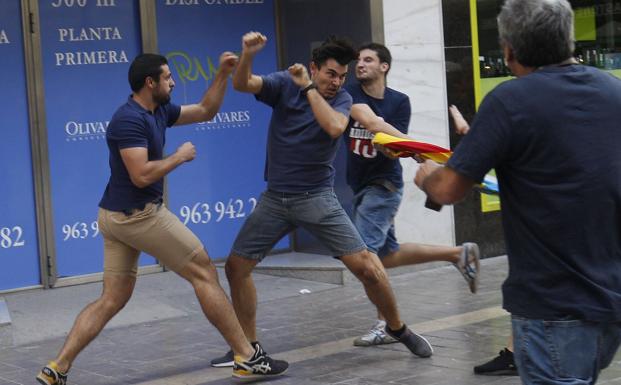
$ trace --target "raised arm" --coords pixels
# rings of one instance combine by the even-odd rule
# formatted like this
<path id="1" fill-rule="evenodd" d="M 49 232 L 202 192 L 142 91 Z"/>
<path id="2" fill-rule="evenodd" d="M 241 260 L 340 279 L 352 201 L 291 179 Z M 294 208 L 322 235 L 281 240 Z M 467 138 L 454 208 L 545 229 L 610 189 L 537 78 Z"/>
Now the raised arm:
<path id="1" fill-rule="evenodd" d="M 261 90 L 263 84 L 262 77 L 252 74 L 252 64 L 254 57 L 267 43 L 267 38 L 259 32 L 247 32 L 242 39 L 242 52 L 239 63 L 233 77 L 233 86 L 236 91 L 258 94 Z"/>
<path id="2" fill-rule="evenodd" d="M 310 78 L 306 67 L 301 64 L 297 63 L 290 66 L 288 70 L 294 82 L 301 88 L 306 90 L 306 95 L 315 117 L 317 121 L 324 131 L 333 138 L 337 138 L 342 135 L 346 128 L 348 121 L 348 117 L 341 113 L 333 109 L 315 87 L 312 87 L 313 83 Z"/>
<path id="3" fill-rule="evenodd" d="M 194 145 L 190 142 L 186 142 L 179 147 L 175 153 L 164 159 L 155 161 L 148 161 L 148 149 L 145 147 L 133 147 L 120 150 L 121 157 L 133 184 L 139 188 L 144 188 L 159 180 L 183 163 L 188 162 L 194 159 L 196 152 Z"/>
<path id="4" fill-rule="evenodd" d="M 457 134 L 462 135 L 467 134 L 470 129 L 469 125 L 459 110 L 455 105 L 450 105 L 449 110 L 450 114 L 455 126 L 455 130 Z"/>
<path id="5" fill-rule="evenodd" d="M 231 52 L 225 52 L 220 55 L 219 68 L 210 86 L 199 103 L 181 106 L 180 116 L 174 125 L 183 125 L 211 120 L 219 110 L 222 104 L 226 90 L 228 78 L 233 70 L 239 58 Z"/>

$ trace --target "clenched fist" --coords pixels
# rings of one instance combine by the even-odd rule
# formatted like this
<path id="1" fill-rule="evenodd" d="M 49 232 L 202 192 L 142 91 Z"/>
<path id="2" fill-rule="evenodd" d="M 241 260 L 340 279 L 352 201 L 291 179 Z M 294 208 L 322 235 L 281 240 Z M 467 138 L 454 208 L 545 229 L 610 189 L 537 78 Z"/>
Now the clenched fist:
<path id="1" fill-rule="evenodd" d="M 231 52 L 226 51 L 228 52 L 223 52 L 220 57 L 220 62 L 219 60 L 220 67 L 219 67 L 222 72 L 228 75 L 229 74 L 233 71 L 238 62 L 238 56 Z"/>
<path id="2" fill-rule="evenodd" d="M 185 142 L 178 148 L 176 152 L 178 156 L 180 156 L 183 161 L 186 162 L 192 161 L 195 158 L 196 154 L 196 150 L 194 145 L 190 142 Z"/>
<path id="3" fill-rule="evenodd" d="M 310 78 L 306 67 L 302 64 L 296 63 L 289 67 L 288 71 L 291 76 L 293 81 L 297 85 L 301 88 L 305 88 L 311 84 L 312 82 Z"/>
<path id="4" fill-rule="evenodd" d="M 242 53 L 253 55 L 262 49 L 266 45 L 267 41 L 267 37 L 259 32 L 252 31 L 245 34 L 242 38 Z"/>

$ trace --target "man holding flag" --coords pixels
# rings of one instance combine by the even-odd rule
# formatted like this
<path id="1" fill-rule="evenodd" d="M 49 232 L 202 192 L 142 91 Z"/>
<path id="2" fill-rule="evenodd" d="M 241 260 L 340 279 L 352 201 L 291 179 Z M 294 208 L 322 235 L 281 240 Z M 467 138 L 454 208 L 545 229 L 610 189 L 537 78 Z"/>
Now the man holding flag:
<path id="1" fill-rule="evenodd" d="M 445 261 L 453 263 L 459 270 L 466 280 L 472 293 L 477 291 L 479 249 L 475 243 L 466 243 L 459 247 L 434 246 L 411 243 L 398 244 L 395 233 L 394 219 L 401 202 L 403 189 L 402 168 L 398 159 L 386 148 L 381 148 L 379 153 L 372 143 L 372 139 L 377 132 L 391 135 L 396 139 L 412 140 L 407 135 L 411 112 L 410 102 L 408 96 L 386 86 L 386 79 L 392 60 L 390 52 L 383 44 L 370 43 L 360 47 L 355 72 L 358 83 L 345 87 L 354 100 L 348 127 L 345 136 L 348 146 L 347 181 L 354 193 L 352 220 L 368 248 L 374 253 L 378 254 L 385 268 L 435 261 Z M 383 315 L 378 311 L 378 320 L 369 332 L 353 341 L 355 346 L 369 346 L 398 342 L 385 332 L 385 323 Z"/>

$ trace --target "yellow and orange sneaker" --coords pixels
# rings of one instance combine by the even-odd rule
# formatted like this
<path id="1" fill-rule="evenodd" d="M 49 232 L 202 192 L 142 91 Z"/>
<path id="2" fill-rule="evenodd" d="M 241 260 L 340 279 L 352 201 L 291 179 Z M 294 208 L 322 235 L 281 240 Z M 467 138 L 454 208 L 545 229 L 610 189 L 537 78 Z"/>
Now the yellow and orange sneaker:
<path id="1" fill-rule="evenodd" d="M 45 385 L 67 385 L 67 374 L 59 371 L 57 363 L 51 360 L 40 372 L 37 376 L 36 379 L 40 384 Z"/>
<path id="2" fill-rule="evenodd" d="M 235 355 L 234 357 L 233 372 L 233 377 L 237 379 L 244 380 L 250 379 L 255 380 L 266 379 L 272 377 L 283 375 L 287 370 L 289 365 L 286 361 L 273 359 L 264 352 L 260 345 L 258 343 L 253 344 L 255 351 L 254 355 L 246 361 L 241 356 Z"/>

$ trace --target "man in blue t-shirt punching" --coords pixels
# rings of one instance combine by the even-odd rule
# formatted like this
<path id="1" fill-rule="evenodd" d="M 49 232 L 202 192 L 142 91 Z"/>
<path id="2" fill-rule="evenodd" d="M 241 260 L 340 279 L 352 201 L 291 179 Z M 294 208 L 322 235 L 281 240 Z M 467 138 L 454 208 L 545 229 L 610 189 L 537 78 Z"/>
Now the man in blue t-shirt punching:
<path id="1" fill-rule="evenodd" d="M 521 380 L 525 385 L 544 384 L 595 384 L 601 370 L 610 365 L 621 342 L 621 151 L 617 148 L 621 140 L 621 80 L 596 68 L 581 65 L 572 57 L 574 49 L 574 15 L 568 0 L 506 0 L 498 17 L 499 36 L 506 63 L 516 77 L 498 86 L 484 98 L 468 134 L 460 142 L 445 168 L 428 161 L 420 167 L 414 182 L 436 203 L 449 204 L 461 200 L 476 182 L 480 182 L 488 171 L 494 168 L 498 177 L 510 274 L 503 284 L 503 307 L 512 314 L 514 357 Z"/>
<path id="2" fill-rule="evenodd" d="M 213 118 L 221 106 L 227 86 L 227 81 L 238 59 L 233 53 L 225 52 L 220 56 L 220 67 L 209 88 L 199 103 L 181 106 L 170 103 L 170 95 L 175 85 L 166 57 L 154 54 L 142 54 L 135 58 L 130 66 L 128 79 L 133 92 L 125 103 L 116 111 L 107 128 L 106 137 L 111 175 L 100 203 L 98 222 L 104 241 L 104 262 L 103 291 L 100 298 L 86 307 L 78 316 L 57 358 L 42 369 L 36 378 L 42 385 L 66 385 L 68 371 L 76 357 L 100 332 L 111 318 L 123 308 L 132 295 L 136 280 L 139 254 L 143 251 L 153 256 L 170 269 L 191 283 L 205 315 L 236 353 L 233 376 L 240 378 L 265 378 L 284 373 L 288 366 L 287 362 L 272 359 L 258 347 L 251 345 L 245 337 L 231 305 L 219 283 L 216 270 L 200 240 L 172 213 L 162 204 L 163 178 L 177 167 L 194 159 L 196 151 L 192 143 L 185 142 L 172 155 L 165 157 L 163 153 L 167 127 L 207 121 Z"/>
<path id="3" fill-rule="evenodd" d="M 309 73 L 303 64 L 294 64 L 285 71 L 259 76 L 252 73 L 253 58 L 266 44 L 265 36 L 257 32 L 250 32 L 242 37 L 242 52 L 239 64 L 233 78 L 233 86 L 240 91 L 250 93 L 273 109 L 268 135 L 266 172 L 267 190 L 262 195 L 255 209 L 245 222 L 236 239 L 226 265 L 226 271 L 236 312 L 249 341 L 256 341 L 256 293 L 251 272 L 278 240 L 297 227 L 304 227 L 325 244 L 334 256 L 338 257 L 364 285 L 369 298 L 385 316 L 388 330 L 415 354 L 424 357 L 432 356 L 432 348 L 424 338 L 410 331 L 400 318 L 394 296 L 385 271 L 376 255 L 369 251 L 333 192 L 334 170 L 332 165 L 339 143 L 339 138 L 346 129 L 351 105 L 351 96 L 342 88 L 348 69 L 348 65 L 355 57 L 355 51 L 349 43 L 331 38 L 313 50 Z M 230 353 L 221 359 L 214 360 L 213 365 L 230 364 Z"/>
<path id="4" fill-rule="evenodd" d="M 410 102 L 408 96 L 387 86 L 387 75 L 390 69 L 392 60 L 391 53 L 383 44 L 370 43 L 360 47 L 355 72 L 358 83 L 346 87 L 353 100 L 348 128 L 344 136 L 348 144 L 347 181 L 354 193 L 352 219 L 368 249 L 379 256 L 384 267 L 388 268 L 434 261 L 446 261 L 454 264 L 466 280 L 472 293 L 476 293 L 478 280 L 479 250 L 475 243 L 466 243 L 459 247 L 435 246 L 410 243 L 398 244 L 395 233 L 394 220 L 401 202 L 403 189 L 402 168 L 398 159 L 392 156 L 388 150 L 381 148 L 379 152 L 371 143 L 375 133 L 380 132 L 408 139 L 407 135 L 411 112 Z M 378 320 L 370 331 L 354 340 L 355 346 L 369 346 L 398 342 L 384 331 L 386 323 L 382 314 L 378 311 Z"/>

